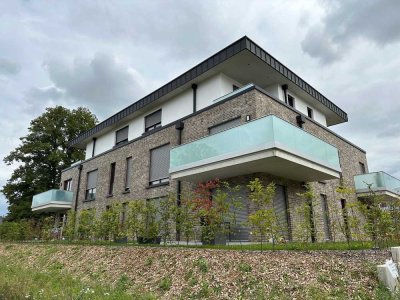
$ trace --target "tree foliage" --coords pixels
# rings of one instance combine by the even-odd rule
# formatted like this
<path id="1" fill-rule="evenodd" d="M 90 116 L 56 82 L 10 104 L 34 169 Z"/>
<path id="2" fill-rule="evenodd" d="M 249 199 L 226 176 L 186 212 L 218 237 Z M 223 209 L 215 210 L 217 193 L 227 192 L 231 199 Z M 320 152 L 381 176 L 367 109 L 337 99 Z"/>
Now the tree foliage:
<path id="1" fill-rule="evenodd" d="M 21 144 L 4 158 L 4 162 L 9 165 L 14 164 L 18 166 L 14 171 L 1 191 L 6 197 L 9 203 L 9 213 L 6 219 L 10 221 L 19 219 L 30 218 L 36 215 L 31 212 L 31 202 L 33 195 L 58 187 L 61 176 L 61 170 L 69 166 L 74 162 L 84 158 L 84 151 L 79 149 L 73 149 L 68 147 L 68 143 L 80 133 L 89 129 L 95 125 L 97 121 L 96 117 L 86 108 L 68 109 L 61 106 L 56 106 L 48 109 L 40 116 L 31 121 L 27 135 L 20 138 Z"/>

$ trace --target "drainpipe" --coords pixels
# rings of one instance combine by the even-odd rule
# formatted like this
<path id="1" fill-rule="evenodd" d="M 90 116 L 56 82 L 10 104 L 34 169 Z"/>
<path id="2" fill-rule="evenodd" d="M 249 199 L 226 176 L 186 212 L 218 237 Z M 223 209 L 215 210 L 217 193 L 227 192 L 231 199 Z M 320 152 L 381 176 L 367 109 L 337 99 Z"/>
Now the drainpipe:
<path id="1" fill-rule="evenodd" d="M 182 121 L 178 121 L 175 126 L 175 127 L 178 131 L 177 145 L 181 145 L 182 141 L 182 131 L 184 128 L 184 124 Z M 177 203 L 176 203 L 178 207 L 181 205 L 181 181 L 179 180 L 177 180 L 177 186 L 176 190 L 177 196 Z M 180 241 L 180 232 L 178 229 L 176 232 L 176 240 L 179 241 Z M 194 91 L 194 100 L 195 98 L 195 89 Z"/>
<path id="2" fill-rule="evenodd" d="M 76 194 L 75 200 L 74 211 L 76 212 L 77 210 L 79 194 L 81 178 L 82 168 L 83 170 L 83 166 L 81 163 L 78 167 L 79 172 L 78 174 L 78 178 Z"/>
<path id="3" fill-rule="evenodd" d="M 194 114 L 197 110 L 197 84 L 192 84 L 193 96 L 193 112 Z"/>
<path id="4" fill-rule="evenodd" d="M 92 155 L 91 157 L 94 157 L 95 153 L 96 142 L 97 138 L 95 136 L 93 139 Z"/>
<path id="5" fill-rule="evenodd" d="M 289 85 L 285 84 L 281 86 L 283 87 L 282 88 L 284 93 L 284 101 L 287 105 L 287 97 L 288 99 L 287 94 L 288 86 Z"/>

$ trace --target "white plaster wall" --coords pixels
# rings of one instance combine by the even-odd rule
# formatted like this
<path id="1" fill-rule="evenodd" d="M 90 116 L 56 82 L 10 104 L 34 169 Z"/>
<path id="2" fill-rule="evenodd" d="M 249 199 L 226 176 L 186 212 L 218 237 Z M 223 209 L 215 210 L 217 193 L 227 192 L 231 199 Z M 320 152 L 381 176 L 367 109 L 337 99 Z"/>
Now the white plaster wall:
<path id="1" fill-rule="evenodd" d="M 144 118 L 149 114 L 162 108 L 162 118 L 161 120 L 162 126 L 169 124 L 190 114 L 193 112 L 193 96 L 191 87 L 159 106 L 153 109 L 148 111 L 116 129 L 97 138 L 95 149 L 95 156 L 110 149 L 115 145 L 115 131 L 128 125 L 129 125 L 128 140 L 132 140 L 141 136 L 144 132 Z M 225 95 L 233 91 L 233 85 L 240 87 L 243 85 L 238 82 L 221 73 L 209 78 L 198 84 L 197 95 L 197 111 L 213 104 L 213 100 Z M 91 158 L 92 148 L 92 141 L 86 146 L 86 159 Z"/>
<path id="2" fill-rule="evenodd" d="M 87 159 L 91 158 L 93 146 L 93 141 L 89 142 L 86 146 L 85 159 Z"/>
<path id="3" fill-rule="evenodd" d="M 109 132 L 104 134 L 104 135 L 97 137 L 95 148 L 95 153 L 93 154 L 97 155 L 101 153 L 111 149 L 115 144 L 115 131 L 111 131 Z M 121 128 L 123 127 L 125 126 L 121 126 Z M 119 129 L 118 127 L 117 131 Z"/>
<path id="4" fill-rule="evenodd" d="M 289 90 L 287 93 L 295 98 L 295 106 L 294 108 L 302 113 L 306 115 L 308 114 L 307 107 L 310 107 L 313 111 L 313 118 L 314 120 L 322 125 L 326 126 L 326 118 L 324 114 L 311 105 L 307 103 L 301 98 Z"/>
<path id="5" fill-rule="evenodd" d="M 197 105 L 196 109 L 200 110 L 208 106 L 212 105 L 214 100 L 229 93 L 233 91 L 233 85 L 240 87 L 243 85 L 221 73 L 218 74 L 213 76 L 203 81 L 198 84 L 197 93 Z"/>
<path id="6" fill-rule="evenodd" d="M 284 101 L 284 96 L 283 91 L 280 85 L 278 84 L 274 84 L 266 87 L 264 87 L 264 91 L 265 90 L 275 97 L 282 101 Z"/>
<path id="7" fill-rule="evenodd" d="M 173 98 L 164 103 L 161 107 L 162 109 L 162 124 L 163 126 L 182 118 L 192 113 L 193 111 L 193 93 L 191 88 L 190 88 Z"/>

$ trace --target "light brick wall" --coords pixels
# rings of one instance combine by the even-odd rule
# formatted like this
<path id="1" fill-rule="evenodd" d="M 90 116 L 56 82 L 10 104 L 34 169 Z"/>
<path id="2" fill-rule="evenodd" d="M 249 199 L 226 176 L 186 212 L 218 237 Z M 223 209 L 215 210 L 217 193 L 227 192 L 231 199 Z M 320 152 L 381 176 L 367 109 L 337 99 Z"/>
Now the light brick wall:
<path id="1" fill-rule="evenodd" d="M 125 202 L 137 199 L 145 199 L 166 196 L 169 192 L 176 193 L 176 181 L 171 181 L 169 185 L 148 188 L 149 177 L 150 149 L 169 143 L 173 147 L 177 145 L 178 130 L 172 125 L 151 134 L 108 152 L 83 162 L 81 181 L 78 203 L 78 210 L 92 208 L 101 211 L 112 201 L 118 201 Z M 185 127 L 182 133 L 182 143 L 186 143 L 208 135 L 208 128 L 217 124 L 239 116 L 245 122 L 246 115 L 250 115 L 252 119 L 272 114 L 277 116 L 297 126 L 296 117 L 299 113 L 293 110 L 280 101 L 276 100 L 257 90 L 252 90 L 233 99 L 221 103 L 188 118 L 184 120 Z M 346 185 L 354 187 L 353 176 L 360 173 L 359 161 L 367 165 L 365 153 L 330 132 L 326 128 L 308 119 L 304 125 L 304 130 L 329 143 L 339 149 L 343 180 Z M 298 213 L 298 208 L 305 202 L 296 194 L 304 191 L 302 183 L 272 176 L 265 174 L 253 174 L 236 178 L 231 178 L 230 181 L 246 184 L 252 178 L 261 177 L 266 184 L 272 180 L 287 187 L 287 194 L 291 219 L 293 238 L 296 239 L 295 232 L 302 217 Z M 317 196 L 314 205 L 315 209 L 314 214 L 318 241 L 324 241 L 321 207 L 319 203 L 319 194 L 327 194 L 329 209 L 340 206 L 340 196 L 335 192 L 340 180 L 329 180 L 324 184 L 316 182 L 311 184 Z M 98 175 L 96 201 L 84 202 L 85 195 L 87 172 L 94 170 L 98 168 Z M 130 155 L 133 159 L 133 175 L 130 193 L 124 193 L 126 159 Z M 73 190 L 76 194 L 78 171 L 77 166 L 64 171 L 62 175 L 62 181 L 73 177 Z M 112 162 L 116 162 L 116 170 L 113 197 L 107 197 L 109 185 L 110 166 Z M 193 190 L 195 184 L 182 181 L 182 192 L 188 192 Z M 349 202 L 357 200 L 354 195 L 345 200 Z M 345 238 L 339 233 L 333 234 L 341 239 Z"/>

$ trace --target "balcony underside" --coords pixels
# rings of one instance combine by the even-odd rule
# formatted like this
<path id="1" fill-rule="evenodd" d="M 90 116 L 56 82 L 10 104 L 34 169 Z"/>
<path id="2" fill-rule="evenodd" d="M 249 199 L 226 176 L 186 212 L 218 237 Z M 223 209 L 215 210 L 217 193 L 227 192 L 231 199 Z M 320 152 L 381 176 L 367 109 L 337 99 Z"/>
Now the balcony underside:
<path id="1" fill-rule="evenodd" d="M 334 179 L 341 177 L 339 171 L 315 162 L 281 149 L 276 148 L 272 148 L 259 151 L 231 157 L 216 157 L 204 160 L 178 168 L 170 170 L 172 179 L 177 179 L 185 181 L 199 182 L 215 178 L 223 179 L 243 175 L 255 173 L 268 173 L 279 177 L 286 178 L 298 181 L 316 181 Z"/>
<path id="2" fill-rule="evenodd" d="M 50 202 L 39 206 L 33 207 L 32 206 L 32 211 L 39 212 L 60 212 L 65 211 L 71 209 L 72 205 L 71 202 L 67 202 L 63 203 L 63 202 L 56 201 L 54 202 Z"/>

